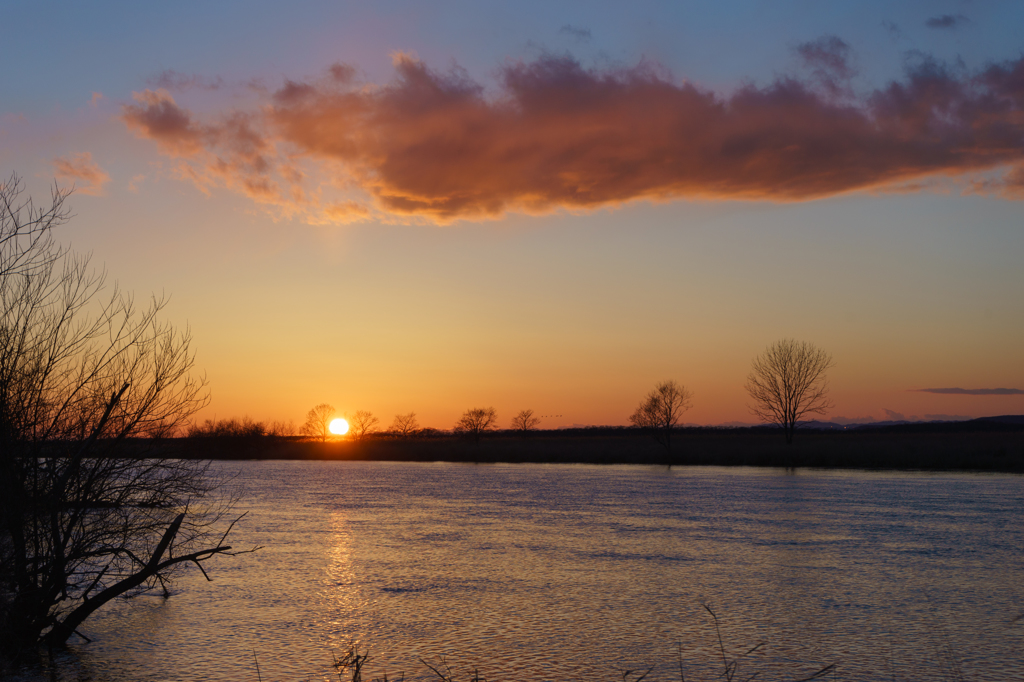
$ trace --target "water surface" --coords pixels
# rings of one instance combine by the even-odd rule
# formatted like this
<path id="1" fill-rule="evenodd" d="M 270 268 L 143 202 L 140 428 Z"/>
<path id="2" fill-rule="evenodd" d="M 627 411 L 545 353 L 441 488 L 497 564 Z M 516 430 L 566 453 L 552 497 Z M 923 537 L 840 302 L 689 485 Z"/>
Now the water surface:
<path id="1" fill-rule="evenodd" d="M 714 624 L 702 603 L 714 609 L 729 658 L 766 643 L 739 663 L 738 679 L 795 679 L 835 662 L 834 680 L 1024 680 L 1024 599 L 1024 478 L 1015 476 L 648 467 L 307 462 L 218 463 L 219 469 L 238 471 L 248 515 L 232 536 L 235 546 L 266 545 L 261 552 L 208 562 L 212 583 L 194 571 L 181 577 L 171 598 L 145 597 L 119 603 L 86 623 L 83 632 L 95 641 L 75 644 L 51 672 L 57 679 L 119 682 L 161 680 L 255 681 L 254 651 L 264 680 L 332 679 L 331 656 L 355 642 L 370 650 L 369 674 L 421 678 L 427 671 L 418 659 L 445 660 L 462 679 L 475 667 L 487 680 L 619 680 L 623 671 L 653 668 L 649 680 L 679 680 L 679 653 L 687 680 L 715 680 L 722 668 Z"/>

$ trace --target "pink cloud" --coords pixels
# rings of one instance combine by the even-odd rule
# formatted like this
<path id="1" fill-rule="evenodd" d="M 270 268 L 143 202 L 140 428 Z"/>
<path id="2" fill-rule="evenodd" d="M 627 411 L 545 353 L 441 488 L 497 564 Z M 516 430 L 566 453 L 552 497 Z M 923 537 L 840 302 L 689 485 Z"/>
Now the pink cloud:
<path id="1" fill-rule="evenodd" d="M 174 172 L 180 178 L 189 180 L 208 195 L 213 187 L 222 186 L 241 192 L 258 203 L 276 208 L 278 213 L 287 216 L 305 212 L 306 197 L 300 183 L 301 177 L 292 172 L 263 130 L 261 116 L 234 111 L 217 123 L 205 124 L 200 122 L 187 110 L 181 107 L 167 91 L 163 89 L 132 94 L 136 104 L 122 106 L 121 120 L 140 137 L 154 140 L 163 154 L 179 160 Z"/>
<path id="2" fill-rule="evenodd" d="M 165 89 L 147 90 L 133 94 L 133 98 L 138 104 L 122 106 L 122 120 L 141 137 L 155 140 L 163 153 L 173 157 L 194 155 L 203 150 L 206 143 L 212 142 L 209 130 L 194 122 L 189 112 L 179 107 L 171 95 Z"/>
<path id="3" fill-rule="evenodd" d="M 85 195 L 100 196 L 104 195 L 104 187 L 110 180 L 110 176 L 97 164 L 92 159 L 91 153 L 83 152 L 66 157 L 60 157 L 53 159 L 55 173 L 57 177 L 74 183 L 76 193 Z"/>
<path id="4" fill-rule="evenodd" d="M 1024 59 L 992 66 L 971 76 L 958 76 L 927 60 L 905 78 L 858 100 L 836 97 L 836 88 L 783 77 L 764 87 L 746 86 L 727 96 L 674 79 L 652 63 L 621 70 L 585 69 L 572 58 L 546 56 L 531 62 L 511 62 L 502 67 L 494 95 L 458 69 L 442 74 L 401 53 L 395 57 L 396 80 L 382 88 L 355 84 L 351 68 L 335 64 L 323 79 L 285 82 L 257 112 L 226 114 L 218 123 L 200 123 L 164 91 L 136 93 L 136 104 L 124 106 L 121 117 L 137 135 L 155 140 L 163 153 L 185 159 L 196 175 L 287 211 L 324 214 L 328 206 L 345 204 L 321 199 L 324 188 L 346 188 L 368 197 L 378 213 L 421 216 L 438 221 L 500 215 L 508 211 L 544 212 L 560 209 L 590 209 L 639 199 L 664 200 L 687 198 L 802 201 L 862 190 L 905 191 L 933 179 L 1008 172 L 1003 176 L 970 185 L 975 190 L 1018 196 L 1024 165 Z M 825 40 L 805 46 L 806 57 L 841 78 L 849 74 L 846 43 Z M 310 191 L 306 187 L 310 178 L 320 183 Z"/>

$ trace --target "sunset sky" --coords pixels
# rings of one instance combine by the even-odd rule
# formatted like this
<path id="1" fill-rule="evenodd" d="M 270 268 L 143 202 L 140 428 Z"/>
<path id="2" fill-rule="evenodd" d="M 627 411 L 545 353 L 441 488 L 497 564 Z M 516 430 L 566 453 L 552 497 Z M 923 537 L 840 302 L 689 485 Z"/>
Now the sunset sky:
<path id="1" fill-rule="evenodd" d="M 753 357 L 780 337 L 811 341 L 833 354 L 831 418 L 861 420 L 1024 414 L 1024 4 L 1018 1 L 823 2 L 249 2 L 4 3 L 0 82 L 0 175 L 20 174 L 36 200 L 48 198 L 51 184 L 74 185 L 73 218 L 59 236 L 106 267 L 111 279 L 140 297 L 168 293 L 167 319 L 193 332 L 197 367 L 209 380 L 211 403 L 199 416 L 301 421 L 311 405 L 328 401 L 342 413 L 370 409 L 387 425 L 395 414 L 415 411 L 423 425 L 449 429 L 467 407 L 494 406 L 504 427 L 519 409 L 533 408 L 546 429 L 577 424 L 624 424 L 643 395 L 662 379 L 676 379 L 695 394 L 686 423 L 753 422 L 743 385 Z"/>

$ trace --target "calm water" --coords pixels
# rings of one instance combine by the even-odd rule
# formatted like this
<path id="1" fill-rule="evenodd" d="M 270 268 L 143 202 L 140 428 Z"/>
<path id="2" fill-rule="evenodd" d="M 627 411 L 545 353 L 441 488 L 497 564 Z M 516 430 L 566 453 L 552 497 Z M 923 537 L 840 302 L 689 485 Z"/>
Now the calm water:
<path id="1" fill-rule="evenodd" d="M 679 680 L 678 645 L 687 680 L 714 680 L 722 670 L 714 626 L 702 603 L 715 609 L 730 658 L 763 641 L 765 645 L 740 661 L 737 678 L 796 679 L 832 662 L 839 665 L 830 680 L 1024 680 L 1024 612 L 1024 478 L 1004 475 L 848 473 L 743 469 L 378 463 L 254 462 L 220 465 L 238 471 L 249 515 L 233 536 L 235 545 L 264 544 L 262 552 L 210 562 L 211 584 L 195 571 L 181 577 L 173 598 L 142 597 L 97 614 L 82 630 L 95 642 L 75 645 L 52 672 L 27 672 L 23 678 L 122 682 L 160 680 L 256 681 L 255 651 L 264 681 L 329 679 L 331 656 L 356 641 L 370 650 L 369 673 L 422 678 L 427 671 L 419 661 L 443 655 L 461 679 L 475 666 L 487 680 L 619 680 L 623 670 L 654 667 L 649 680 Z"/>

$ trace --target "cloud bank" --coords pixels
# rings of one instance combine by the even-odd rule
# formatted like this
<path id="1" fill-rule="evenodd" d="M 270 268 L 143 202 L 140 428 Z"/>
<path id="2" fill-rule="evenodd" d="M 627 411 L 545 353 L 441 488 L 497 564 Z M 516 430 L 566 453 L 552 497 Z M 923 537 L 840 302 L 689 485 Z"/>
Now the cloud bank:
<path id="1" fill-rule="evenodd" d="M 921 392 L 937 394 L 968 395 L 1024 395 L 1024 390 L 1012 388 L 986 388 L 976 389 L 954 388 L 927 388 L 923 389 L 916 389 L 916 392 Z"/>
<path id="2" fill-rule="evenodd" d="M 355 83 L 353 67 L 335 64 L 321 78 L 287 82 L 251 111 L 227 111 L 206 121 L 176 102 L 166 89 L 146 90 L 122 108 L 121 118 L 136 135 L 155 141 L 163 154 L 179 159 L 179 172 L 201 187 L 227 186 L 286 213 L 312 220 L 358 219 L 370 215 L 421 216 L 441 223 L 460 218 L 497 217 L 508 211 L 540 212 L 596 208 L 636 200 L 708 199 L 802 201 L 862 190 L 905 191 L 936 178 L 963 178 L 965 190 L 1024 197 L 1024 57 L 966 75 L 926 59 L 910 70 L 904 80 L 855 98 L 842 83 L 853 73 L 845 42 L 828 36 L 797 49 L 815 75 L 807 81 L 785 76 L 764 87 L 747 85 L 726 96 L 674 78 L 657 64 L 645 63 L 626 69 L 587 69 L 571 57 L 547 55 L 529 62 L 508 62 L 499 69 L 496 87 L 490 91 L 457 68 L 442 74 L 404 53 L 394 57 L 395 79 L 384 87 Z"/>

